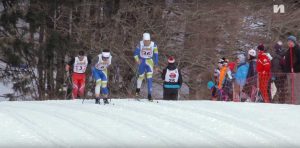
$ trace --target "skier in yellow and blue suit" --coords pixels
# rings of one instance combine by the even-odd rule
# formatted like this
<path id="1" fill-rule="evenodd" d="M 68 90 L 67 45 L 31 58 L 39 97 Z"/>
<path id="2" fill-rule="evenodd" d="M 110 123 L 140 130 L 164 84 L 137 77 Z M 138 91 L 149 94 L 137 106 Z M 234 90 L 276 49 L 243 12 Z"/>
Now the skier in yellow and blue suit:
<path id="1" fill-rule="evenodd" d="M 100 104 L 100 89 L 102 93 L 104 97 L 103 99 L 104 103 L 105 104 L 109 104 L 108 99 L 108 97 L 109 91 L 107 87 L 108 79 L 108 67 L 111 65 L 112 57 L 109 50 L 105 49 L 104 49 L 101 54 L 98 55 L 93 61 L 94 68 L 93 66 L 92 71 L 93 76 L 96 81 L 95 92 L 95 102 L 96 104 Z"/>
<path id="2" fill-rule="evenodd" d="M 134 53 L 134 58 L 136 62 L 138 65 L 138 72 L 139 76 L 137 80 L 136 96 L 138 97 L 140 94 L 140 89 L 146 72 L 147 83 L 148 87 L 148 99 L 149 101 L 153 101 L 151 94 L 152 94 L 152 77 L 154 70 L 154 65 L 157 72 L 158 68 L 158 50 L 157 46 L 150 38 L 150 34 L 148 33 L 144 33 L 143 35 L 143 39 L 137 46 Z"/>

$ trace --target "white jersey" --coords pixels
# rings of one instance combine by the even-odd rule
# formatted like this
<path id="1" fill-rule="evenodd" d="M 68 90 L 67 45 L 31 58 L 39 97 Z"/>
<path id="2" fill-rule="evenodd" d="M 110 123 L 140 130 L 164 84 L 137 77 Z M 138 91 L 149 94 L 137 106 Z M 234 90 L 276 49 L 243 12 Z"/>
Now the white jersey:
<path id="1" fill-rule="evenodd" d="M 173 70 L 171 70 L 167 69 L 165 78 L 165 82 L 174 82 L 174 83 L 178 82 L 179 77 L 179 73 L 177 68 Z"/>
<path id="2" fill-rule="evenodd" d="M 95 66 L 96 69 L 101 70 L 106 70 L 109 65 L 111 64 L 112 57 L 111 54 L 108 60 L 109 61 L 103 61 L 102 58 L 102 54 L 99 54 L 98 57 L 98 61 Z"/>
<path id="3" fill-rule="evenodd" d="M 140 57 L 143 58 L 152 58 L 153 56 L 153 54 L 155 46 L 154 42 L 151 41 L 150 45 L 149 46 L 145 46 L 143 41 L 140 41 Z"/>
<path id="4" fill-rule="evenodd" d="M 73 72 L 78 73 L 85 73 L 86 69 L 88 65 L 88 60 L 86 56 L 85 55 L 82 61 L 80 61 L 78 57 L 75 57 L 75 60 L 73 66 Z"/>

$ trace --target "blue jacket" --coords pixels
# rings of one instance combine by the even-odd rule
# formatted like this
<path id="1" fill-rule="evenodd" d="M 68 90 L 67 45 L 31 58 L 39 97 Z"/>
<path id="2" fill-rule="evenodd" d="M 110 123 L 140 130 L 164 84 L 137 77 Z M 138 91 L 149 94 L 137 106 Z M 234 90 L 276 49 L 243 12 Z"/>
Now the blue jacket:
<path id="1" fill-rule="evenodd" d="M 246 82 L 248 72 L 249 66 L 249 64 L 247 63 L 242 63 L 238 65 L 236 74 L 235 75 L 235 82 L 241 86 L 244 86 Z"/>

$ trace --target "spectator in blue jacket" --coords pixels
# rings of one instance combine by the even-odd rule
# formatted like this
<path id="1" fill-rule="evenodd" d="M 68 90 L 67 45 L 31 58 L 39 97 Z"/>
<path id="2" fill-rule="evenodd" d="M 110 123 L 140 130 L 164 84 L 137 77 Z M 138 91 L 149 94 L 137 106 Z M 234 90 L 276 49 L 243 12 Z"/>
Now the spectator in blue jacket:
<path id="1" fill-rule="evenodd" d="M 241 101 L 241 97 L 240 97 L 244 86 L 246 83 L 247 76 L 249 67 L 249 64 L 246 62 L 246 58 L 244 54 L 239 54 L 237 57 L 237 70 L 234 76 L 235 79 L 234 84 L 234 88 L 233 101 L 239 102 Z"/>

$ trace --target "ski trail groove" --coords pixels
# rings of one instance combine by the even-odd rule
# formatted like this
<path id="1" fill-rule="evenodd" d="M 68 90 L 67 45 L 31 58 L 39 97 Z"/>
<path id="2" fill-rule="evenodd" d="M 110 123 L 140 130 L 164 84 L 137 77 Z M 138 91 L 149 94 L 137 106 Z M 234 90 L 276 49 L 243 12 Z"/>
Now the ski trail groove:
<path id="1" fill-rule="evenodd" d="M 58 111 L 55 112 L 55 114 L 44 111 L 43 110 L 45 105 L 38 104 L 36 107 L 42 108 L 40 109 L 24 107 L 17 107 L 28 111 L 33 111 L 37 113 L 43 113 L 47 116 L 49 116 L 49 115 L 58 119 L 65 122 L 70 123 L 68 124 L 75 127 L 73 128 L 79 129 L 83 132 L 87 133 L 89 135 L 94 138 L 101 138 L 101 140 L 105 140 L 110 143 L 113 144 L 117 141 L 113 140 L 113 137 L 110 137 L 108 133 L 102 133 L 105 131 L 100 131 L 92 125 L 90 124 L 85 123 L 82 121 L 78 120 L 75 118 L 67 114 L 64 114 L 64 110 L 61 110 L 61 113 Z M 101 133 L 101 135 L 103 136 L 99 137 Z M 55 105 L 51 105 L 52 107 Z M 115 144 L 114 146 L 116 146 Z"/>
<path id="2" fill-rule="evenodd" d="M 144 127 L 143 123 L 138 123 L 137 121 L 139 120 L 134 120 L 125 116 L 120 116 L 120 114 L 118 114 L 111 112 L 103 112 L 103 110 L 93 110 L 90 108 L 85 108 L 84 111 L 80 110 L 76 110 L 76 109 L 72 107 L 68 107 L 71 106 L 78 107 L 78 105 L 70 104 L 67 108 L 74 111 L 83 112 L 96 115 L 99 116 L 99 112 L 102 116 L 100 117 L 109 118 L 112 120 L 116 121 L 116 118 L 117 119 L 121 119 L 123 123 L 123 125 L 125 125 L 133 130 L 136 130 L 142 133 L 146 133 L 148 135 L 152 137 L 157 137 L 157 134 L 152 134 L 155 133 L 160 133 L 160 131 L 154 129 L 150 127 L 148 127 L 152 130 L 145 130 L 145 125 Z M 169 143 L 170 139 L 169 139 L 166 137 L 162 138 L 161 136 L 158 140 L 163 142 L 165 143 Z M 98 106 L 100 107 L 110 107 L 115 108 L 116 106 L 117 105 L 111 106 L 108 105 L 106 106 Z M 62 107 L 62 106 L 57 105 L 53 104 L 54 105 L 58 107 Z M 87 105 L 92 105 L 94 106 L 96 104 L 89 104 Z M 119 120 L 116 122 L 120 122 L 120 120 Z M 50 105 L 51 107 L 52 105 L 52 104 Z M 64 109 L 65 107 L 65 106 L 63 107 Z M 49 104 L 44 104 L 47 105 Z M 150 132 L 151 131 L 153 132 Z"/>
<path id="3" fill-rule="evenodd" d="M 172 103 L 172 106 L 176 107 L 176 109 L 186 110 L 189 112 L 193 114 L 197 113 L 201 114 L 202 113 L 209 114 L 211 118 L 212 117 L 219 117 L 215 119 L 219 119 L 218 120 L 222 119 L 223 122 L 234 125 L 234 124 L 238 124 L 238 126 L 234 126 L 247 132 L 248 134 L 256 137 L 263 136 L 262 138 L 265 140 L 265 139 L 269 140 L 270 139 L 274 139 L 274 141 L 280 141 L 284 140 L 284 142 L 282 143 L 288 144 L 290 144 L 286 146 L 291 147 L 298 147 L 294 144 L 290 143 L 288 138 L 284 136 L 278 134 L 274 131 L 270 131 L 263 128 L 258 125 L 252 121 L 248 120 L 246 122 L 240 119 L 235 117 L 228 114 L 222 113 L 223 114 L 219 113 L 213 112 L 206 109 L 201 108 L 189 107 L 184 106 L 176 104 L 177 103 Z M 275 142 L 274 144 L 273 142 L 273 146 L 276 146 Z M 249 127 L 251 130 L 253 131 L 249 131 Z"/>
<path id="4" fill-rule="evenodd" d="M 49 133 L 41 132 L 41 130 L 39 129 L 43 128 L 35 124 L 27 118 L 22 116 L 20 113 L 13 112 L 8 109 L 4 110 L 10 115 L 17 121 L 21 124 L 22 124 L 33 132 L 44 140 L 49 142 L 53 144 L 56 147 L 60 147 L 60 148 L 64 147 L 65 143 L 58 138 L 56 137 L 49 137 Z M 4 106 L 5 108 L 9 108 L 10 107 Z"/>
<path id="5" fill-rule="evenodd" d="M 165 119 L 169 119 L 165 121 L 171 122 L 169 121 L 173 122 L 172 123 L 184 128 L 190 132 L 192 132 L 196 134 L 204 134 L 200 132 L 205 132 L 204 133 L 211 139 L 207 139 L 205 140 L 209 140 L 214 139 L 215 141 L 213 143 L 217 141 L 221 143 L 219 147 L 223 147 L 224 145 L 230 147 L 228 146 L 232 146 L 232 143 L 229 143 L 225 141 L 221 141 L 219 140 L 225 137 L 220 137 L 216 138 L 216 135 L 218 134 L 212 134 L 212 131 L 207 130 L 203 128 L 199 129 L 199 126 L 195 125 L 194 123 L 183 120 L 182 119 L 175 116 L 175 117 L 169 114 L 166 114 L 155 111 L 160 109 L 157 109 L 151 110 L 140 107 L 136 107 L 139 105 L 135 106 L 131 106 L 132 109 L 130 110 L 137 112 L 138 114 L 142 110 L 144 114 L 155 117 L 161 119 L 159 116 L 161 117 L 163 116 Z M 154 106 L 160 103 L 155 103 L 149 102 L 149 104 L 154 105 Z M 158 116 L 152 115 L 155 112 Z M 199 131 L 196 130 L 201 130 L 199 133 Z M 128 107 L 128 103 L 127 106 L 125 107 Z M 188 125 L 190 126 L 187 126 Z M 190 127 L 191 126 L 193 127 Z"/>

